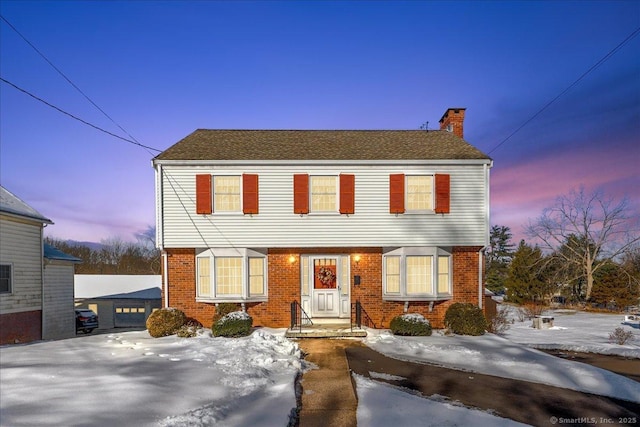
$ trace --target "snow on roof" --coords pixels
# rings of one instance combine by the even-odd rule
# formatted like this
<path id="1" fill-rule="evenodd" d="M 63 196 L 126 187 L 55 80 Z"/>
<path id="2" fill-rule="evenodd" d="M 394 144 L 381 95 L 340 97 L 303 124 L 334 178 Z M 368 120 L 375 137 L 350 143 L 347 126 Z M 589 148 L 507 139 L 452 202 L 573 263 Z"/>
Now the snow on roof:
<path id="1" fill-rule="evenodd" d="M 101 275 L 75 274 L 75 298 L 82 299 L 104 297 L 108 296 L 112 297 L 119 294 L 128 294 L 153 288 L 161 288 L 161 275 Z"/>
<path id="2" fill-rule="evenodd" d="M 43 223 L 53 224 L 53 222 L 41 214 L 25 202 L 0 185 L 0 212 L 11 214 L 36 220 Z"/>
<path id="3" fill-rule="evenodd" d="M 161 289 L 158 287 L 152 287 L 150 288 L 132 292 L 101 296 L 95 299 L 139 299 L 146 300 L 161 299 Z"/>

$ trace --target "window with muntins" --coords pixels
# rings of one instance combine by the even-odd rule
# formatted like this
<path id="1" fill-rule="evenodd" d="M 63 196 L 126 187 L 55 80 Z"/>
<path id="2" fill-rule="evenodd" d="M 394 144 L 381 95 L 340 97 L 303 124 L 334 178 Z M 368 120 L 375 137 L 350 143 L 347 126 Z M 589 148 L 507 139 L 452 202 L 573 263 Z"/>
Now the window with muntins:
<path id="1" fill-rule="evenodd" d="M 0 293 L 12 293 L 12 266 L 9 264 L 0 265 Z"/>
<path id="2" fill-rule="evenodd" d="M 337 212 L 337 176 L 310 176 L 311 212 L 320 213 Z"/>
<path id="3" fill-rule="evenodd" d="M 241 193 L 240 176 L 214 176 L 213 182 L 214 196 L 214 212 L 241 212 Z"/>
<path id="4" fill-rule="evenodd" d="M 406 177 L 406 209 L 408 212 L 425 211 L 433 210 L 433 176 L 429 175 L 410 175 Z"/>
<path id="5" fill-rule="evenodd" d="M 203 301 L 265 301 L 267 296 L 266 267 L 266 255 L 249 249 L 236 250 L 232 249 L 208 249 L 196 255 L 196 277 L 197 299 Z"/>
<path id="6" fill-rule="evenodd" d="M 423 300 L 428 301 L 447 299 L 452 298 L 451 271 L 451 254 L 442 248 L 425 247 L 421 248 L 411 247 L 413 248 L 402 248 L 391 251 L 383 255 L 383 298 L 388 300 L 417 301 Z"/>

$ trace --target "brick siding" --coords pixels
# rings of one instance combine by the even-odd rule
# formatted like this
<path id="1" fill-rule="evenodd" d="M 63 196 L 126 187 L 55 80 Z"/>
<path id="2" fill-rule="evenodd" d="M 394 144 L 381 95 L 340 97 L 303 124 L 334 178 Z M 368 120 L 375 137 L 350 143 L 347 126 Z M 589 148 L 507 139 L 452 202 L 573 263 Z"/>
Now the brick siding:
<path id="1" fill-rule="evenodd" d="M 288 327 L 290 320 L 290 302 L 295 301 L 300 302 L 300 254 L 341 254 L 360 255 L 361 259 L 357 264 L 351 256 L 351 302 L 359 300 L 368 315 L 378 328 L 387 328 L 392 318 L 404 312 L 404 301 L 383 301 L 382 296 L 382 248 L 280 248 L 268 250 L 268 302 L 247 303 L 245 307 L 254 320 L 254 326 Z M 435 302 L 431 313 L 429 309 L 429 302 L 410 302 L 408 312 L 422 314 L 429 320 L 434 328 L 444 328 L 443 318 L 447 308 L 455 302 L 470 302 L 479 306 L 478 280 L 479 262 L 478 253 L 482 247 L 454 247 L 452 253 L 452 264 L 453 296 L 451 300 Z M 215 304 L 211 303 L 196 302 L 196 290 L 195 249 L 167 249 L 168 258 L 169 306 L 183 310 L 187 316 L 195 318 L 206 327 L 210 327 L 215 313 Z M 355 275 L 361 276 L 361 285 L 355 286 L 353 280 Z"/>
<path id="2" fill-rule="evenodd" d="M 0 315 L 0 345 L 8 344 L 25 343 L 42 339 L 42 310 L 35 310 L 33 311 L 11 313 Z"/>

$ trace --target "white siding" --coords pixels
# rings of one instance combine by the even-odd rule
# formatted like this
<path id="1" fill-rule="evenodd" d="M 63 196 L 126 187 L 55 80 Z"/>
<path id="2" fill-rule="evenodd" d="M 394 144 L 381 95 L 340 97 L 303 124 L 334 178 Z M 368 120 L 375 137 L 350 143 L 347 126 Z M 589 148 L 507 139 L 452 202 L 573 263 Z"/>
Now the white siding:
<path id="1" fill-rule="evenodd" d="M 43 318 L 43 339 L 58 339 L 71 337 L 75 335 L 74 292 L 74 264 L 58 262 L 55 261 L 45 266 L 44 275 Z"/>
<path id="2" fill-rule="evenodd" d="M 165 247 L 334 247 L 357 246 L 450 246 L 485 245 L 488 233 L 488 187 L 488 170 L 482 164 L 452 165 L 432 165 L 377 166 L 354 165 L 337 167 L 317 166 L 268 166 L 256 167 L 232 165 L 215 167 L 162 165 L 162 184 L 157 186 L 163 189 L 162 204 L 158 206 L 159 224 Z M 225 214 L 199 215 L 195 213 L 195 175 L 200 173 L 239 174 L 244 173 L 259 174 L 259 215 Z M 355 215 L 297 215 L 293 213 L 293 173 L 330 174 L 350 173 L 355 175 Z M 389 213 L 389 175 L 393 173 L 447 173 L 451 175 L 451 214 L 395 215 Z"/>
<path id="3" fill-rule="evenodd" d="M 7 313 L 37 310 L 41 310 L 42 292 L 42 227 L 40 223 L 15 220 L 4 216 L 0 216 L 0 264 L 12 264 L 12 292 L 8 294 L 0 294 L 0 313 Z"/>

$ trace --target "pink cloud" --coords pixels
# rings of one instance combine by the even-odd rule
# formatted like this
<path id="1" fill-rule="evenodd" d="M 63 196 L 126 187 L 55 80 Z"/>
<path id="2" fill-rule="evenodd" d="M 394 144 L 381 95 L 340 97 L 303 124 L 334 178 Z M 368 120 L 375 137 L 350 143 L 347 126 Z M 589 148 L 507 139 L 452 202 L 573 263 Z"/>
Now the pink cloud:
<path id="1" fill-rule="evenodd" d="M 628 197 L 631 202 L 629 208 L 640 216 L 640 207 L 638 203 L 640 188 L 640 176 L 638 172 L 638 155 L 625 147 L 602 147 L 562 153 L 517 164 L 501 167 L 498 161 L 492 171 L 491 186 L 492 224 L 507 225 L 512 229 L 515 243 L 524 237 L 523 226 L 540 215 L 544 208 L 552 206 L 558 196 L 568 194 L 571 190 L 584 186 L 587 191 L 602 189 L 605 195 L 620 201 L 623 197 Z"/>

